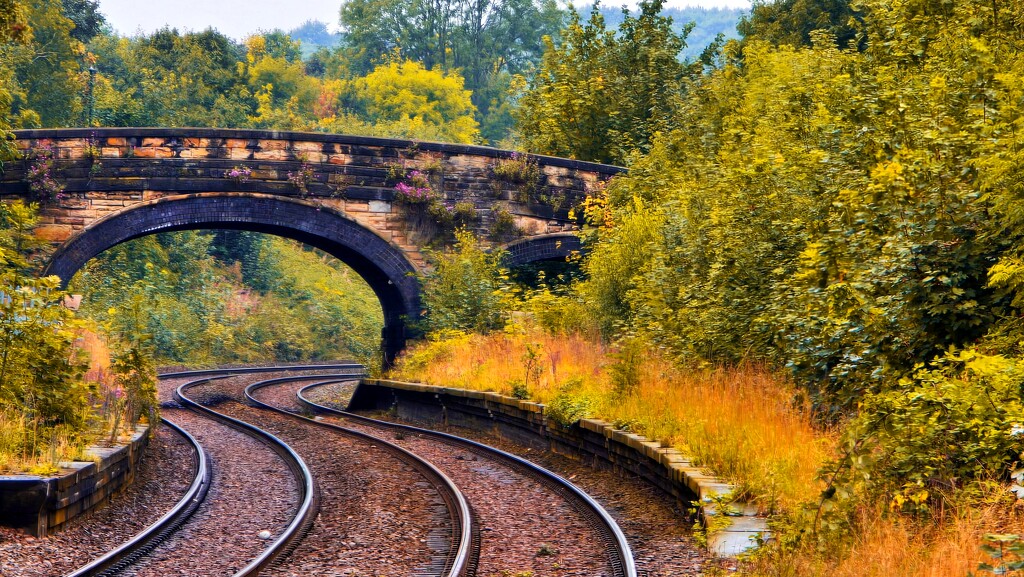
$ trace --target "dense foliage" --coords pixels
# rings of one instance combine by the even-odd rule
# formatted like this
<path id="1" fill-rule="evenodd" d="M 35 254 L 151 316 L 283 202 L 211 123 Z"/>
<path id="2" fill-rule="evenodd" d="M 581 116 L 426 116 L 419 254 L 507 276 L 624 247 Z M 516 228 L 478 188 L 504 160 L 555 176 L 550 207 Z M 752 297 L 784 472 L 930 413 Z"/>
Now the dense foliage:
<path id="1" fill-rule="evenodd" d="M 473 234 L 461 228 L 455 233 L 456 241 L 452 250 L 432 254 L 433 270 L 425 276 L 423 290 L 423 301 L 427 311 L 425 324 L 428 331 L 463 330 L 484 333 L 504 327 L 515 296 L 508 281 L 507 274 L 500 266 L 502 256 L 500 252 L 487 253 L 482 250 Z"/>
<path id="2" fill-rule="evenodd" d="M 758 6 L 747 23 L 745 42 L 726 44 L 703 72 L 682 79 L 671 132 L 652 133 L 648 154 L 633 159 L 630 173 L 592 196 L 583 212 L 591 226 L 584 238 L 593 246 L 584 266 L 588 276 L 568 306 L 593 311 L 608 338 L 634 337 L 669 352 L 682 364 L 731 365 L 757 359 L 790 369 L 811 400 L 821 421 L 845 423 L 845 450 L 823 470 L 830 487 L 813 516 L 815 529 L 848 529 L 851 499 L 881 500 L 894 510 L 917 514 L 941 511 L 991 479 L 1006 481 L 1019 461 L 1024 403 L 1020 386 L 1022 257 L 1021 108 L 1024 97 L 1024 5 L 980 2 L 939 3 L 866 0 L 855 3 L 780 2 Z M 600 66 L 600 25 L 592 19 L 588 36 L 567 30 L 562 48 L 552 47 L 544 61 L 570 53 L 581 60 L 566 69 Z M 535 106 L 525 128 L 566 117 Z M 601 121 L 630 113 L 633 103 L 611 104 Z M 609 160 L 604 148 L 581 149 L 580 159 Z M 550 93 L 544 84 L 536 84 L 523 106 Z M 607 141 L 590 136 L 578 140 L 608 146 Z M 578 103 L 588 92 L 576 88 L 572 96 Z"/>
<path id="3" fill-rule="evenodd" d="M 635 17 L 626 12 L 617 32 L 607 30 L 601 12 L 594 8 L 585 24 L 573 10 L 567 28 L 561 32 L 558 46 L 551 37 L 545 39 L 546 49 L 539 68 L 526 85 L 515 113 L 519 138 L 529 150 L 546 154 L 624 165 L 631 152 L 648 152 L 653 136 L 677 128 L 683 95 L 682 82 L 687 68 L 679 59 L 690 25 L 680 33 L 673 30 L 671 19 L 660 15 L 663 0 L 641 3 L 639 14 Z"/>
<path id="4" fill-rule="evenodd" d="M 89 263 L 73 280 L 73 289 L 86 295 L 82 308 L 83 313 L 111 326 L 114 332 L 126 330 L 143 333 L 152 341 L 157 363 L 197 365 L 231 362 L 300 361 L 314 359 L 356 358 L 376 367 L 382 318 L 378 300 L 363 280 L 338 261 L 284 239 L 239 231 L 218 231 L 213 234 L 182 232 L 149 236 L 113 247 Z"/>
<path id="5" fill-rule="evenodd" d="M 86 374 L 97 363 L 80 344 L 90 334 L 88 324 L 66 306 L 66 293 L 60 289 L 60 279 L 52 276 L 40 278 L 34 275 L 37 263 L 31 259 L 41 245 L 31 232 L 38 219 L 35 207 L 16 202 L 0 204 L 0 471 L 27 469 L 37 474 L 51 474 L 59 462 L 80 457 L 81 448 L 87 441 L 109 436 L 112 440 L 124 431 L 132 431 L 143 415 L 152 423 L 156 413 L 155 371 L 150 361 L 150 351 L 136 333 L 111 334 L 107 340 L 113 349 L 116 361 L 106 374 Z"/>

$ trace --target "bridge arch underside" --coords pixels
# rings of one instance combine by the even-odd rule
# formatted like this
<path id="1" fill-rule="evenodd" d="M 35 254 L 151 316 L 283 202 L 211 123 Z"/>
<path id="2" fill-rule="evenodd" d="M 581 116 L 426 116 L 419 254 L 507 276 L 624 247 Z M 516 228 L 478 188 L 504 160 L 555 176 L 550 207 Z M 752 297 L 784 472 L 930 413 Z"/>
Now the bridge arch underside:
<path id="1" fill-rule="evenodd" d="M 409 334 L 409 323 L 419 318 L 420 296 L 414 267 L 399 249 L 353 220 L 335 211 L 302 201 L 261 195 L 236 194 L 223 196 L 197 195 L 166 198 L 128 208 L 97 222 L 63 244 L 53 255 L 47 268 L 47 274 L 58 275 L 65 284 L 90 260 L 109 248 L 126 241 L 156 233 L 200 229 L 231 229 L 265 233 L 293 239 L 325 251 L 348 265 L 368 283 L 380 301 L 384 318 L 382 345 L 385 365 L 389 365 L 404 346 Z"/>
<path id="2" fill-rule="evenodd" d="M 511 243 L 504 247 L 505 255 L 503 262 L 505 266 L 512 268 L 541 261 L 563 261 L 571 255 L 582 250 L 580 239 L 573 233 L 561 233 L 536 236 Z"/>

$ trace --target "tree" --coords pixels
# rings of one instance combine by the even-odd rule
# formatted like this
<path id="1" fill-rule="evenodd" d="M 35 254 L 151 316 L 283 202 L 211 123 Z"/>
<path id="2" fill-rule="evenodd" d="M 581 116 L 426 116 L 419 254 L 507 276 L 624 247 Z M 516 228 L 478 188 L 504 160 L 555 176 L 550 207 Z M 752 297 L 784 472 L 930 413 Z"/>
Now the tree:
<path id="1" fill-rule="evenodd" d="M 64 16 L 73 22 L 74 27 L 70 35 L 80 42 L 87 43 L 93 38 L 100 34 L 106 22 L 103 14 L 98 11 L 99 6 L 97 0 L 62 0 Z"/>
<path id="2" fill-rule="evenodd" d="M 31 37 L 31 28 L 29 27 L 27 15 L 27 5 L 21 0 L 0 0 L 0 44 L 5 44 L 11 42 L 27 42 Z"/>
<path id="3" fill-rule="evenodd" d="M 463 79 L 456 73 L 445 74 L 438 70 L 428 70 L 416 62 L 406 60 L 392 62 L 377 67 L 368 75 L 354 82 L 353 95 L 357 113 L 369 123 L 397 128 L 394 132 L 403 132 L 399 127 L 406 127 L 411 133 L 419 127 L 433 127 L 438 139 L 454 142 L 472 143 L 478 141 L 479 131 L 474 115 L 475 110 L 468 91 L 463 89 Z"/>
<path id="4" fill-rule="evenodd" d="M 690 27 L 677 34 L 672 28 L 672 19 L 660 16 L 662 0 L 641 2 L 638 17 L 632 17 L 627 10 L 617 33 L 606 29 L 602 15 L 596 7 L 592 9 L 589 22 L 582 24 L 577 13 L 572 13 L 568 27 L 561 32 L 561 43 L 557 45 L 549 37 L 539 70 L 527 84 L 521 82 L 520 106 L 516 113 L 517 129 L 524 145 L 534 152 L 601 162 L 625 164 L 631 153 L 648 151 L 655 134 L 676 128 L 687 67 L 677 59 Z"/>
<path id="5" fill-rule="evenodd" d="M 849 0 L 756 0 L 753 4 L 750 15 L 741 18 L 737 28 L 745 41 L 756 38 L 775 44 L 788 44 L 792 46 L 810 46 L 812 41 L 812 32 L 823 31 L 829 34 L 840 48 L 845 48 L 855 39 L 858 31 L 861 14 L 855 10 Z"/>
<path id="6" fill-rule="evenodd" d="M 460 72 L 479 112 L 478 119 L 486 118 L 501 96 L 512 74 L 524 73 L 537 62 L 544 48 L 542 37 L 556 35 L 561 22 L 561 13 L 553 0 L 478 0 L 471 2 L 458 2 L 451 0 L 348 0 L 341 6 L 340 17 L 345 34 L 345 52 L 355 73 L 367 74 L 375 67 L 387 62 L 397 50 L 402 57 L 421 63 L 426 70 L 438 67 L 445 73 Z M 503 136 L 508 121 L 484 121 L 489 127 L 488 137 L 495 140 Z M 505 113 L 497 110 L 499 118 Z"/>
<path id="7" fill-rule="evenodd" d="M 28 25 L 26 4 L 18 0 L 0 0 L 0 54 L 6 62 L 16 45 L 26 43 L 31 37 L 31 30 Z M 12 68 L 5 66 L 0 68 L 0 163 L 15 156 L 16 151 L 11 144 L 13 136 L 10 132 L 12 127 L 11 118 L 11 109 L 16 88 L 14 76 Z"/>
<path id="8" fill-rule="evenodd" d="M 82 380 L 85 364 L 73 347 L 79 325 L 70 309 L 63 306 L 63 292 L 59 290 L 60 279 L 56 277 L 35 278 L 31 276 L 28 254 L 39 245 L 30 232 L 38 220 L 35 206 L 17 202 L 0 206 L 0 292 L 4 296 L 0 301 L 0 408 L 17 407 L 28 420 L 45 431 L 38 437 L 47 438 L 46 431 L 62 425 L 77 429 L 83 425 L 87 410 L 86 388 Z"/>
<path id="9" fill-rule="evenodd" d="M 246 50 L 227 37 L 211 29 L 202 32 L 181 34 L 175 29 L 164 28 L 150 35 L 132 39 L 101 35 L 90 42 L 90 50 L 94 52 L 98 71 L 95 88 L 96 116 L 102 124 L 110 126 L 244 126 L 248 116 L 255 112 L 256 104 L 239 71 Z"/>
<path id="10" fill-rule="evenodd" d="M 500 267 L 502 254 L 483 252 L 473 234 L 463 229 L 456 232 L 456 242 L 451 251 L 434 255 L 434 270 L 426 275 L 423 281 L 423 301 L 427 310 L 426 325 L 428 330 L 435 331 L 450 329 L 485 332 L 501 328 L 505 325 L 506 308 L 501 295 L 508 292 L 502 286 L 506 284 L 505 273 Z"/>
<path id="11" fill-rule="evenodd" d="M 605 30 L 603 18 L 597 10 L 593 10 L 589 20 L 584 26 L 575 10 L 570 15 L 569 25 L 560 33 L 561 43 L 557 46 L 552 38 L 545 37 L 545 50 L 540 67 L 527 86 L 519 82 L 523 90 L 519 98 L 520 105 L 516 115 L 516 129 L 526 148 L 534 152 L 594 161 L 611 161 L 615 156 L 612 150 L 614 144 L 607 138 L 610 127 L 610 113 L 616 105 L 605 85 L 608 80 L 606 64 L 608 46 L 614 43 L 613 33 Z"/>
<path id="12" fill-rule="evenodd" d="M 30 0 L 27 4 L 29 21 L 33 30 L 31 42 L 19 45 L 8 45 L 4 50 L 14 68 L 13 111 L 16 126 L 27 128 L 38 127 L 60 127 L 77 125 L 81 122 L 82 101 L 81 97 L 85 83 L 85 75 L 79 62 L 84 50 L 83 45 L 70 34 L 75 24 L 64 15 L 64 8 L 61 0 Z"/>

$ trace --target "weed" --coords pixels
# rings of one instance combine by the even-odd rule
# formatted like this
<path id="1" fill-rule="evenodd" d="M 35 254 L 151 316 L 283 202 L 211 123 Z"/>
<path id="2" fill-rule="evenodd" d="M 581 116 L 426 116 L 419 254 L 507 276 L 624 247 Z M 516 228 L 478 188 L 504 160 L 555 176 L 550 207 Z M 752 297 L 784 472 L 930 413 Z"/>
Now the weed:
<path id="1" fill-rule="evenodd" d="M 511 395 L 513 383 L 524 382 L 523 352 L 528 344 L 539 344 L 546 355 L 545 364 L 527 386 L 532 399 L 550 406 L 555 396 L 562 396 L 555 404 L 568 413 L 582 413 L 627 425 L 629 429 L 678 448 L 696 463 L 737 484 L 746 497 L 754 498 L 763 512 L 793 509 L 819 493 L 818 466 L 831 455 L 837 437 L 831 430 L 817 430 L 805 405 L 792 403 L 796 389 L 786 378 L 756 365 L 717 369 L 677 369 L 654 352 L 640 350 L 634 392 L 625 396 L 616 393 L 610 366 L 615 362 L 609 347 L 580 333 L 549 333 L 527 326 L 522 332 L 481 336 L 462 333 L 440 336 L 410 348 L 395 373 L 397 378 L 479 390 L 494 390 Z M 575 392 L 568 396 L 562 389 L 567 382 L 575 383 Z M 554 364 L 546 360 L 557 357 L 557 375 Z"/>
<path id="2" fill-rule="evenodd" d="M 515 185 L 514 199 L 519 202 L 529 202 L 536 193 L 538 188 L 541 175 L 541 170 L 535 157 L 515 152 L 508 158 L 499 160 L 493 165 L 492 170 L 495 179 L 496 191 L 500 193 L 502 189 L 501 183 Z"/>
<path id="3" fill-rule="evenodd" d="M 581 420 L 592 416 L 597 404 L 595 399 L 582 390 L 583 381 L 577 377 L 568 381 L 559 387 L 559 392 L 547 403 L 545 414 L 550 418 L 564 426 L 569 426 Z"/>
<path id="4" fill-rule="evenodd" d="M 559 552 L 558 548 L 557 548 L 552 545 L 547 543 L 542 543 L 536 555 L 538 557 L 553 556 L 558 554 Z"/>
<path id="5" fill-rule="evenodd" d="M 523 235 L 523 231 L 519 228 L 514 215 L 505 204 L 496 204 L 492 209 L 491 213 L 493 220 L 489 231 L 492 239 L 499 242 L 507 242 Z"/>
<path id="6" fill-rule="evenodd" d="M 313 166 L 303 159 L 298 170 L 288 173 L 288 180 L 290 184 L 304 196 L 308 193 L 308 186 L 315 178 L 315 172 Z"/>
<path id="7" fill-rule="evenodd" d="M 248 182 L 252 174 L 252 170 L 248 167 L 243 165 L 239 165 L 232 168 L 225 173 L 226 177 L 231 179 L 237 183 L 243 183 Z"/>
<path id="8" fill-rule="evenodd" d="M 521 400 L 526 400 L 530 398 L 530 391 L 526 384 L 521 381 L 514 381 L 511 385 L 511 397 Z"/>
<path id="9" fill-rule="evenodd" d="M 991 563 L 980 563 L 978 569 L 994 575 L 1008 576 L 1015 575 L 1020 571 L 1024 571 L 1024 538 L 1017 534 L 986 534 L 983 539 L 984 544 L 980 548 L 990 559 Z"/>
<path id="10" fill-rule="evenodd" d="M 64 186 L 55 177 L 55 150 L 51 147 L 41 147 L 36 150 L 28 168 L 27 177 L 29 187 L 36 200 L 43 203 L 54 201 L 58 202 L 64 198 Z"/>
<path id="11" fill-rule="evenodd" d="M 526 343 L 525 350 L 521 358 L 523 363 L 525 373 L 523 382 L 525 387 L 529 388 L 531 384 L 539 382 L 542 369 L 542 362 L 543 346 L 538 343 Z"/>
<path id="12" fill-rule="evenodd" d="M 707 548 L 714 536 L 727 528 L 733 523 L 729 518 L 741 514 L 732 504 L 734 499 L 731 492 L 716 494 L 701 501 L 694 501 L 693 506 L 699 510 L 703 507 L 704 515 L 695 522 L 693 534 L 695 540 L 699 546 Z"/>

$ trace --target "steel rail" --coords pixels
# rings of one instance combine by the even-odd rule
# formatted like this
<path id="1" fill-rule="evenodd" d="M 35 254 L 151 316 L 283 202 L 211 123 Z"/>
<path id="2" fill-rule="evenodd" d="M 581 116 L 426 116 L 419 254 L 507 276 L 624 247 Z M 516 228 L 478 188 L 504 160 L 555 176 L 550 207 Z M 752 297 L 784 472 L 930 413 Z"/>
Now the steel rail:
<path id="1" fill-rule="evenodd" d="M 186 389 L 200 384 L 204 384 L 215 379 L 206 379 L 182 384 L 176 389 L 175 395 L 181 404 L 192 410 L 208 416 L 253 437 L 267 445 L 281 456 L 295 475 L 302 497 L 302 501 L 295 516 L 279 537 L 247 565 L 235 573 L 233 577 L 245 577 L 257 574 L 272 563 L 281 555 L 289 552 L 291 546 L 297 542 L 311 526 L 319 511 L 319 494 L 310 470 L 298 454 L 289 446 L 272 434 L 250 424 L 215 411 L 187 397 Z"/>
<path id="2" fill-rule="evenodd" d="M 356 370 L 353 374 L 361 376 L 366 374 L 364 365 L 352 362 L 338 362 L 338 363 L 274 366 L 250 367 L 237 367 L 190 370 L 161 373 L 157 376 L 162 379 L 223 375 L 232 375 L 258 373 L 324 370 L 343 370 L 347 369 Z"/>
<path id="3" fill-rule="evenodd" d="M 306 375 L 275 378 L 250 384 L 244 391 L 246 399 L 257 407 L 300 420 L 311 425 L 336 431 L 381 445 L 399 455 L 402 460 L 418 469 L 433 481 L 448 505 L 453 525 L 453 548 L 449 555 L 443 575 L 449 577 L 466 577 L 472 574 L 476 564 L 475 555 L 479 552 L 475 549 L 473 541 L 475 525 L 473 521 L 470 505 L 455 483 L 443 472 L 427 460 L 406 449 L 379 437 L 330 423 L 315 420 L 260 401 L 252 394 L 259 389 L 292 382 L 327 378 L 332 379 L 350 380 L 349 375 Z"/>
<path id="4" fill-rule="evenodd" d="M 115 575 L 151 551 L 176 531 L 195 511 L 205 498 L 210 486 L 212 470 L 204 450 L 194 437 L 175 423 L 166 419 L 161 421 L 186 439 L 193 449 L 193 465 L 197 474 L 183 497 L 166 513 L 159 519 L 113 550 L 68 574 L 66 577 L 91 577 Z"/>
<path id="5" fill-rule="evenodd" d="M 562 477 L 538 465 L 520 457 L 475 441 L 442 432 L 370 418 L 320 405 L 307 399 L 303 393 L 313 388 L 342 382 L 337 379 L 313 384 L 300 389 L 296 394 L 301 404 L 314 411 L 335 415 L 381 428 L 406 431 L 443 440 L 468 447 L 479 453 L 494 456 L 529 472 L 534 477 L 545 480 L 551 487 L 556 487 L 572 496 L 592 514 L 597 527 L 609 537 L 609 544 L 614 553 L 610 557 L 610 561 L 620 577 L 637 577 L 637 571 L 631 549 L 624 534 L 616 522 L 601 505 L 586 493 Z"/>

